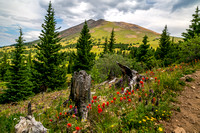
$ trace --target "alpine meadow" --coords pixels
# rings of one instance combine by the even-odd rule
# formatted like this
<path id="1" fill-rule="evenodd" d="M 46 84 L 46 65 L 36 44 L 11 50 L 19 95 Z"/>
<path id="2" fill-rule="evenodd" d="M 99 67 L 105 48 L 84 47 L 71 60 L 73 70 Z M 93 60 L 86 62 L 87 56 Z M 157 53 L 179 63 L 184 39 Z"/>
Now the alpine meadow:
<path id="1" fill-rule="evenodd" d="M 3 40 L 0 49 L 0 133 L 120 133 L 173 133 L 200 132 L 200 60 L 200 10 L 198 6 L 199 2 L 192 0 L 189 2 L 177 0 L 176 2 L 166 2 L 162 5 L 156 0 L 136 1 L 132 0 L 114 1 L 74 1 L 54 1 L 37 0 L 34 2 L 19 2 L 20 0 L 13 1 L 15 5 L 20 4 L 19 8 L 13 6 L 16 11 L 9 11 L 13 8 L 10 0 L 4 2 L 0 0 L 0 5 L 10 5 L 5 11 L 3 6 L 0 14 L 0 18 L 4 18 L 4 13 L 11 15 L 5 19 L 0 20 L 0 28 L 3 30 L 0 33 L 0 40 Z M 177 33 L 186 22 L 181 22 L 182 18 L 186 12 L 184 6 L 194 12 L 184 17 L 191 17 L 184 32 Z M 165 10 L 169 12 L 170 16 L 163 18 L 158 19 Z M 39 34 L 37 38 L 31 39 L 36 32 L 31 30 L 37 30 Z M 9 42 L 12 38 L 16 39 L 14 43 Z M 12 23 L 8 21 L 4 22 L 10 19 L 14 20 Z M 135 20 L 139 24 L 133 24 Z M 174 4 L 170 9 L 170 4 Z M 153 12 L 156 16 L 151 16 Z M 39 17 L 42 13 L 43 18 Z M 28 17 L 25 13 L 30 14 Z M 13 28 L 17 25 L 17 29 Z M 174 36 L 179 34 L 182 36 Z M 162 26 L 161 30 L 158 28 Z M 9 37 L 2 37 L 5 35 Z"/>

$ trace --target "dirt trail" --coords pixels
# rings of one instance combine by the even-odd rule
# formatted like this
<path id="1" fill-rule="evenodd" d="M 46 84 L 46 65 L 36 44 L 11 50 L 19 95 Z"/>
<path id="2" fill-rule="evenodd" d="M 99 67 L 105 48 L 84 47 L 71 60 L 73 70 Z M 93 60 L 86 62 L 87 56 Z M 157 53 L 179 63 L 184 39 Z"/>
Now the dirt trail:
<path id="1" fill-rule="evenodd" d="M 177 105 L 179 108 L 180 106 L 180 112 L 176 111 L 173 111 L 172 120 L 171 118 L 170 122 L 165 122 L 164 124 L 167 133 L 175 132 L 176 133 L 200 133 L 200 70 L 199 70 L 194 73 L 190 75 L 186 75 L 182 80 L 185 80 L 186 77 L 190 77 L 194 79 L 194 81 L 188 82 L 186 82 L 186 87 L 185 85 L 184 89 L 177 98 L 178 102 L 174 104 Z"/>

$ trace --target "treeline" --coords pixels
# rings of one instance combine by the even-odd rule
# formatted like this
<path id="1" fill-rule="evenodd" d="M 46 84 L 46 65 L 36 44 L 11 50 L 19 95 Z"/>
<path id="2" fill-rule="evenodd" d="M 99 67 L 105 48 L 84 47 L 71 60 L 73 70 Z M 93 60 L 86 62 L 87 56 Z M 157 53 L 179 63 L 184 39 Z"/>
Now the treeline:
<path id="1" fill-rule="evenodd" d="M 19 37 L 16 41 L 15 48 L 9 60 L 8 53 L 3 53 L 0 66 L 0 81 L 8 82 L 7 84 L 7 88 L 0 96 L 0 103 L 4 103 L 15 102 L 20 100 L 24 100 L 28 97 L 36 94 L 42 92 L 58 90 L 66 87 L 67 72 L 72 75 L 74 71 L 85 70 L 92 75 L 94 82 L 98 83 L 121 74 L 120 68 L 116 65 L 116 61 L 128 66 L 140 72 L 157 67 L 164 67 L 176 63 L 185 62 L 189 62 L 200 57 L 200 34 L 199 36 L 200 28 L 200 19 L 198 6 L 193 16 L 192 23 L 186 33 L 183 33 L 184 41 L 176 43 L 171 39 L 166 25 L 163 30 L 159 40 L 159 45 L 156 50 L 151 47 L 148 40 L 148 36 L 144 35 L 142 43 L 139 47 L 134 47 L 134 45 L 126 44 L 117 44 L 116 45 L 114 27 L 109 37 L 105 37 L 105 42 L 103 46 L 104 51 L 99 54 L 92 53 L 91 50 L 94 45 L 93 40 L 89 32 L 89 29 L 86 21 L 85 23 L 79 37 L 77 44 L 74 44 L 64 47 L 60 44 L 61 38 L 58 38 L 59 34 L 56 27 L 55 13 L 50 2 L 47 11 L 44 22 L 42 25 L 42 30 L 39 39 L 41 40 L 34 47 L 35 56 L 32 56 L 33 51 L 25 50 L 22 30 L 21 28 Z M 77 52 L 60 52 L 65 48 L 71 48 L 76 47 Z M 26 53 L 28 56 L 24 57 Z"/>

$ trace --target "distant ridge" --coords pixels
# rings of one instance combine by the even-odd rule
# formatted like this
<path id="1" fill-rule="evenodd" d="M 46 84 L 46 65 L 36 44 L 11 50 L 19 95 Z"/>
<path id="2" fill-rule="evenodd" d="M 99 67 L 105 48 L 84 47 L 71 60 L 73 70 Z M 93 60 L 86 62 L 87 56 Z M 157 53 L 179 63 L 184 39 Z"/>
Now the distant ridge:
<path id="1" fill-rule="evenodd" d="M 60 32 L 60 36 L 63 38 L 64 38 L 77 33 L 80 33 L 82 29 L 85 22 L 84 22 L 80 24 L 67 29 Z M 90 20 L 86 21 L 88 25 L 89 29 L 93 28 L 102 24 L 106 21 L 102 19 L 100 19 L 96 21 L 92 19 L 88 19 Z"/>

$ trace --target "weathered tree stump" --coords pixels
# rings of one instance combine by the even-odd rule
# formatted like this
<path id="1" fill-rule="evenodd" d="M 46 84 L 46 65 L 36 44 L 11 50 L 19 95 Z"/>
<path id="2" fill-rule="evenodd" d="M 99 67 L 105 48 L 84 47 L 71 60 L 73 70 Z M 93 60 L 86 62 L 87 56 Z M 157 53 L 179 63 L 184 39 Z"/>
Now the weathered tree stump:
<path id="1" fill-rule="evenodd" d="M 76 106 L 77 106 L 79 114 L 79 116 L 80 116 L 82 120 L 86 120 L 87 118 L 88 113 L 87 106 L 88 104 L 91 100 L 90 88 L 91 84 L 91 76 L 87 74 L 84 70 L 82 70 L 78 72 L 74 72 L 74 74 L 72 78 L 71 85 L 71 90 L 69 98 L 73 101 L 74 101 Z"/>

